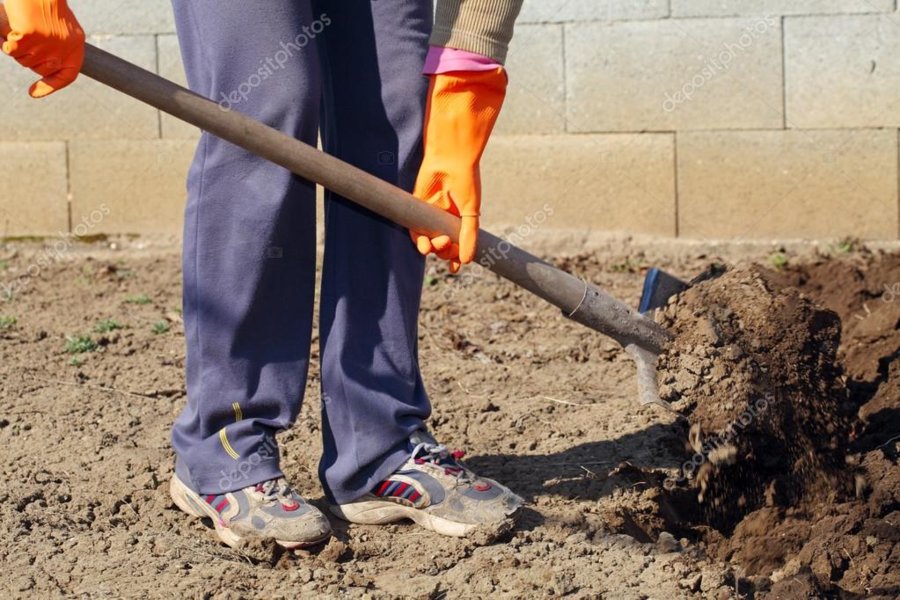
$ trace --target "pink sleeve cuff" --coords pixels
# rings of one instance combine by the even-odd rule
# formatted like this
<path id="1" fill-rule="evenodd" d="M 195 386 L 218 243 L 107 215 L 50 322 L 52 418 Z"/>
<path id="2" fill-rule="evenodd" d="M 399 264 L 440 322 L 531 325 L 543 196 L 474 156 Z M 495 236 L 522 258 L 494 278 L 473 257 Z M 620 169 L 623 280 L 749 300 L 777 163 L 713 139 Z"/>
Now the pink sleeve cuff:
<path id="1" fill-rule="evenodd" d="M 425 62 L 424 74 L 433 75 L 456 71 L 487 71 L 496 69 L 502 66 L 494 60 L 485 56 L 467 51 L 436 46 L 431 46 Z"/>

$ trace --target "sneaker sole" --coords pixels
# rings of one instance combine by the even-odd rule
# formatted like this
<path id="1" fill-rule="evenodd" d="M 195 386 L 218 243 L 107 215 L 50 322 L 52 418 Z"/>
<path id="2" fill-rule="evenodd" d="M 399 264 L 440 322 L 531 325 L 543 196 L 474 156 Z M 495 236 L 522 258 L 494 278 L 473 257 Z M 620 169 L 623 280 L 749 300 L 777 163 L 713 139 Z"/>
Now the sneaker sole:
<path id="1" fill-rule="evenodd" d="M 407 519 L 414 521 L 418 525 L 442 535 L 461 538 L 466 537 L 481 526 L 474 524 L 466 524 L 448 520 L 425 512 L 423 510 L 383 501 L 361 501 L 343 505 L 330 505 L 330 509 L 334 515 L 344 520 L 355 524 L 370 525 L 383 525 Z"/>
<path id="2" fill-rule="evenodd" d="M 223 522 L 218 513 L 180 480 L 177 475 L 173 475 L 170 484 L 170 496 L 178 508 L 190 516 L 197 518 L 208 518 L 212 521 L 218 538 L 229 547 L 237 548 L 243 538 L 237 534 Z M 326 540 L 331 536 L 331 532 L 319 539 L 307 542 L 294 542 L 275 539 L 276 543 L 286 549 L 298 549 L 316 545 Z"/>

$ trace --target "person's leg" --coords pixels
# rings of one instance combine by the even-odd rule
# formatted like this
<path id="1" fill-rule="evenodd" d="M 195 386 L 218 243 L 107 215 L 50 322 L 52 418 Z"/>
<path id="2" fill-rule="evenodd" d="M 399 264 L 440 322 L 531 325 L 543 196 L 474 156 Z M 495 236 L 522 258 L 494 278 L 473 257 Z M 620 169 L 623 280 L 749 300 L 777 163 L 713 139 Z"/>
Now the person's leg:
<path id="1" fill-rule="evenodd" d="M 326 245 L 322 287 L 321 322 L 324 454 L 319 473 L 330 501 L 341 503 L 359 498 L 409 458 L 408 438 L 430 414 L 430 405 L 420 375 L 417 357 L 417 322 L 425 263 L 405 229 L 331 194 L 326 199 Z M 421 134 L 428 81 L 422 74 L 432 22 L 432 0 L 319 0 L 316 13 L 326 13 L 330 23 L 322 35 L 324 97 L 323 140 L 326 151 L 411 192 L 421 160 Z"/>
<path id="2" fill-rule="evenodd" d="M 274 434 L 293 423 L 300 406 L 308 366 L 315 274 L 315 186 L 270 163 L 213 136 L 203 134 L 189 177 L 183 253 L 184 316 L 187 345 L 187 405 L 173 427 L 172 437 L 178 478 L 197 493 L 211 495 L 233 491 L 281 476 Z M 261 3 L 236 0 L 173 1 L 186 72 L 192 89 L 219 102 L 223 110 L 238 110 L 311 144 L 316 144 L 320 98 L 318 44 L 309 32 L 314 20 L 309 0 L 269 0 Z"/>

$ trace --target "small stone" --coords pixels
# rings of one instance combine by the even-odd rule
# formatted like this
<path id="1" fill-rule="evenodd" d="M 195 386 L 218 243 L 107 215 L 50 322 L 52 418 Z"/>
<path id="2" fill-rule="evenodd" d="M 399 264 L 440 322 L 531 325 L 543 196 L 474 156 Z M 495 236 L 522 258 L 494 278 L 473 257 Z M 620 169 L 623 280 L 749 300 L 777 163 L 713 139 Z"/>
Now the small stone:
<path id="1" fill-rule="evenodd" d="M 319 557 L 322 561 L 329 562 L 339 562 L 349 557 L 352 553 L 350 547 L 342 541 L 332 538 L 328 543 L 324 549 L 320 552 Z"/>
<path id="2" fill-rule="evenodd" d="M 582 544 L 587 543 L 587 535 L 583 532 L 578 532 L 567 537 L 565 541 L 564 545 L 568 547 Z"/>
<path id="3" fill-rule="evenodd" d="M 725 358 L 732 361 L 740 359 L 743 355 L 743 351 L 739 347 L 735 345 L 730 345 L 725 348 L 725 350 L 723 354 Z"/>
<path id="4" fill-rule="evenodd" d="M 731 588 L 722 586 L 718 589 L 715 598 L 718 600 L 731 600 L 733 597 L 733 591 Z"/>
<path id="5" fill-rule="evenodd" d="M 657 541 L 658 549 L 663 553 L 667 553 L 676 552 L 680 550 L 679 542 L 676 539 L 670 532 L 661 532 Z"/>
<path id="6" fill-rule="evenodd" d="M 690 576 L 679 581 L 679 586 L 691 592 L 698 592 L 700 589 L 702 581 L 702 574 L 698 573 L 696 575 Z"/>

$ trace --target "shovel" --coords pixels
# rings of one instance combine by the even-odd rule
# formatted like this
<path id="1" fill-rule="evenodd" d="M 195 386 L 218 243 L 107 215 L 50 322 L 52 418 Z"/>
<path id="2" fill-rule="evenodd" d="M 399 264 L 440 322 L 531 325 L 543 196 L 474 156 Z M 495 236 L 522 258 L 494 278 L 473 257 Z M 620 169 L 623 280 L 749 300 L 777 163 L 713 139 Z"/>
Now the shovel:
<path id="1" fill-rule="evenodd" d="M 404 227 L 423 232 L 432 237 L 445 234 L 457 242 L 460 222 L 457 217 L 425 203 L 404 191 L 330 155 L 233 110 L 225 110 L 212 101 L 91 45 L 87 45 L 82 74 L 270 161 Z M 640 311 L 634 310 L 598 288 L 559 269 L 489 232 L 480 230 L 476 261 L 484 267 L 559 308 L 566 317 L 612 338 L 632 357 L 637 366 L 639 399 L 642 404 L 669 405 L 659 398 L 656 374 L 657 358 L 673 337 L 643 313 L 663 305 L 669 296 L 683 289 L 685 284 L 657 270 L 651 271 L 646 280 Z M 5 12 L 0 7 L 0 32 L 10 31 Z"/>

